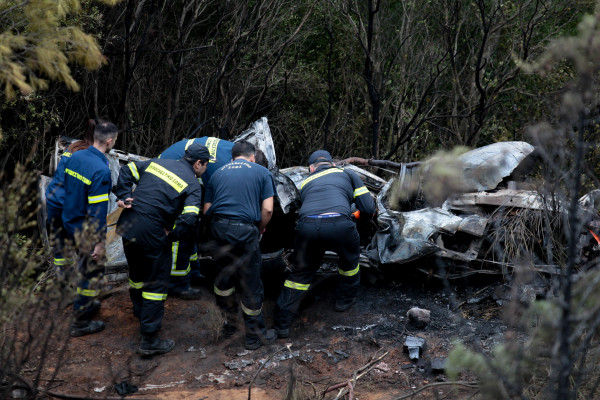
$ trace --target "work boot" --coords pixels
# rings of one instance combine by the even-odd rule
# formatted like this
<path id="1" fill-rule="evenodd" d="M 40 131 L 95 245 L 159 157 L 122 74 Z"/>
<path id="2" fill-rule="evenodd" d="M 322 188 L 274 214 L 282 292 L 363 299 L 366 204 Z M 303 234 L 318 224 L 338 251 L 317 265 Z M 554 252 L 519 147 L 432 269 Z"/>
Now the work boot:
<path id="1" fill-rule="evenodd" d="M 289 336 L 289 328 L 283 328 L 276 325 L 274 327 L 275 332 L 276 331 L 278 339 L 279 338 L 288 338 Z"/>
<path id="2" fill-rule="evenodd" d="M 81 320 L 77 320 L 71 324 L 70 331 L 70 337 L 79 337 L 84 335 L 96 333 L 101 331 L 105 328 L 105 324 L 101 321 Z"/>
<path id="3" fill-rule="evenodd" d="M 246 336 L 244 347 L 248 350 L 255 350 L 264 345 L 272 344 L 276 341 L 277 337 L 277 333 L 276 333 L 275 329 L 269 329 L 263 335 L 255 336 L 257 335 Z"/>
<path id="4" fill-rule="evenodd" d="M 182 291 L 176 291 L 169 293 L 169 295 L 184 300 L 195 300 L 200 299 L 201 295 L 201 291 L 199 289 L 188 287 L 188 288 Z"/>
<path id="5" fill-rule="evenodd" d="M 146 356 L 150 356 L 162 354 L 170 352 L 174 348 L 175 344 L 173 340 L 169 339 L 161 340 L 155 332 L 154 334 L 142 334 L 142 339 L 139 348 L 137 349 L 137 353 Z"/>
<path id="6" fill-rule="evenodd" d="M 222 327 L 221 332 L 224 337 L 230 337 L 235 334 L 236 330 L 237 332 L 237 327 L 234 325 L 227 322 L 225 322 Z"/>
<path id="7" fill-rule="evenodd" d="M 335 307 L 335 311 L 342 312 L 346 311 L 355 304 L 356 300 L 357 300 L 355 296 L 355 298 L 343 300 L 336 300 Z"/>

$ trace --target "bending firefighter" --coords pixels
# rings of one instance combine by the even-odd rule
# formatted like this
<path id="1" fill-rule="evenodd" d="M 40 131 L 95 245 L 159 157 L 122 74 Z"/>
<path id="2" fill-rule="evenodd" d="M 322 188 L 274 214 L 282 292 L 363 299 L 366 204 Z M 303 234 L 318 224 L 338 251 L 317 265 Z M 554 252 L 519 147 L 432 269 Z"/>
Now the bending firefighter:
<path id="1" fill-rule="evenodd" d="M 201 187 L 198 179 L 206 170 L 210 156 L 206 147 L 199 144 L 191 144 L 180 160 L 162 159 L 155 159 L 130 163 L 121 169 L 117 185 L 114 192 L 118 200 L 118 206 L 124 208 L 117 225 L 117 231 L 123 238 L 123 245 L 129 268 L 130 297 L 133 305 L 133 315 L 139 319 L 142 339 L 137 352 L 143 355 L 161 354 L 171 351 L 175 345 L 172 339 L 161 340 L 158 336 L 164 313 L 164 302 L 167 297 L 172 258 L 172 245 L 188 235 L 194 230 L 198 219 L 201 205 Z M 134 183 L 137 187 L 132 191 Z"/>
<path id="2" fill-rule="evenodd" d="M 301 185 L 300 196 L 302 203 L 299 213 L 299 220 L 296 227 L 295 250 L 295 268 L 288 277 L 277 300 L 275 318 L 275 329 L 279 338 L 289 337 L 289 329 L 293 319 L 297 315 L 301 302 L 311 285 L 326 250 L 335 251 L 339 257 L 338 277 L 335 311 L 346 311 L 355 303 L 360 281 L 360 269 L 359 265 L 360 247 L 359 235 L 351 215 L 351 203 L 355 203 L 362 216 L 369 217 L 374 215 L 375 208 L 373 199 L 361 180 L 354 172 L 341 169 L 336 167 L 330 154 L 323 149 L 310 154 L 309 161 L 310 174 Z"/>

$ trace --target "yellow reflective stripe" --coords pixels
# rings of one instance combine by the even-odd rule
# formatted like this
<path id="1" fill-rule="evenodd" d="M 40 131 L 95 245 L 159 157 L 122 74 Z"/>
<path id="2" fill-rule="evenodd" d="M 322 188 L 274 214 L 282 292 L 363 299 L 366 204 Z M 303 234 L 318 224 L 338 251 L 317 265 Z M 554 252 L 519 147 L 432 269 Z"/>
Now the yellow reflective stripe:
<path id="1" fill-rule="evenodd" d="M 185 146 L 185 150 L 187 150 L 190 145 L 193 144 L 193 143 L 195 139 L 189 139 L 186 144 Z"/>
<path id="2" fill-rule="evenodd" d="M 83 296 L 92 297 L 97 297 L 100 292 L 99 290 L 95 290 L 85 289 L 78 287 L 77 290 L 77 294 L 79 294 Z"/>
<path id="3" fill-rule="evenodd" d="M 262 306 L 260 309 L 256 310 L 250 309 L 245 306 L 242 302 L 240 302 L 242 310 L 246 315 L 253 316 L 259 316 L 262 310 Z"/>
<path id="4" fill-rule="evenodd" d="M 210 157 L 210 158 L 209 162 L 214 163 L 216 162 L 216 156 L 218 144 L 220 140 L 219 138 L 211 137 L 209 137 L 206 141 L 206 146 L 209 151 Z"/>
<path id="5" fill-rule="evenodd" d="M 134 282 L 130 279 L 128 279 L 129 283 L 129 286 L 135 289 L 139 289 L 143 288 L 144 283 L 142 282 Z"/>
<path id="6" fill-rule="evenodd" d="M 73 264 L 71 259 L 63 258 L 54 258 L 53 263 L 54 261 L 54 265 L 61 266 Z"/>
<path id="7" fill-rule="evenodd" d="M 187 276 L 187 275 L 191 270 L 191 268 L 189 264 L 188 263 L 187 269 L 183 270 L 177 270 L 176 268 L 172 268 L 171 273 L 170 275 L 173 276 Z"/>
<path id="8" fill-rule="evenodd" d="M 171 271 L 176 270 L 177 257 L 178 257 L 179 242 L 173 242 L 172 245 L 172 260 Z"/>
<path id="9" fill-rule="evenodd" d="M 175 174 L 163 167 L 153 162 L 151 162 L 146 171 L 156 176 L 161 179 L 175 189 L 180 194 L 188 185 L 187 183 Z"/>
<path id="10" fill-rule="evenodd" d="M 136 165 L 132 162 L 131 162 L 127 164 L 134 178 L 135 178 L 136 182 L 139 181 L 140 178 L 138 170 Z"/>
<path id="11" fill-rule="evenodd" d="M 343 172 L 343 170 L 338 168 L 330 168 L 326 170 L 311 176 L 304 180 L 302 184 L 300 189 L 302 190 L 303 187 L 308 183 L 317 178 L 333 173 L 339 173 Z"/>
<path id="12" fill-rule="evenodd" d="M 103 194 L 105 195 L 89 196 L 88 197 L 88 202 L 89 204 L 93 204 L 102 202 L 110 200 L 109 199 L 109 195 L 107 194 Z"/>
<path id="13" fill-rule="evenodd" d="M 72 176 L 80 180 L 85 184 L 87 185 L 91 185 L 92 182 L 88 179 L 76 172 L 72 170 L 67 168 L 65 171 L 67 174 Z"/>
<path id="14" fill-rule="evenodd" d="M 339 274 L 344 276 L 348 276 L 348 277 L 356 275 L 359 271 L 359 263 L 356 268 L 352 270 L 348 271 L 344 271 L 338 268 L 338 270 Z"/>
<path id="15" fill-rule="evenodd" d="M 287 280 L 284 282 L 284 286 L 289 288 L 292 289 L 300 290 L 305 291 L 309 289 L 310 285 L 311 284 L 304 284 L 298 283 L 291 281 Z"/>
<path id="16" fill-rule="evenodd" d="M 198 256 L 197 253 L 195 253 L 190 256 L 190 261 L 194 261 L 198 260 Z"/>
<path id="17" fill-rule="evenodd" d="M 225 290 L 221 290 L 216 287 L 216 284 L 214 287 L 214 293 L 217 295 L 225 297 L 228 296 L 232 295 L 235 291 L 235 288 L 233 287 L 229 289 Z"/>
<path id="18" fill-rule="evenodd" d="M 364 186 L 359 188 L 358 188 L 354 190 L 354 198 L 355 198 L 361 195 L 369 193 L 368 189 Z"/>
<path id="19" fill-rule="evenodd" d="M 142 297 L 148 300 L 162 301 L 166 300 L 167 296 L 167 294 L 157 293 L 146 292 L 142 292 Z"/>
<path id="20" fill-rule="evenodd" d="M 62 153 L 62 156 L 65 157 L 69 157 L 73 154 L 70 152 L 66 151 Z"/>
<path id="21" fill-rule="evenodd" d="M 195 214 L 199 214 L 199 208 L 195 206 L 185 206 L 183 210 L 182 214 L 191 213 Z"/>

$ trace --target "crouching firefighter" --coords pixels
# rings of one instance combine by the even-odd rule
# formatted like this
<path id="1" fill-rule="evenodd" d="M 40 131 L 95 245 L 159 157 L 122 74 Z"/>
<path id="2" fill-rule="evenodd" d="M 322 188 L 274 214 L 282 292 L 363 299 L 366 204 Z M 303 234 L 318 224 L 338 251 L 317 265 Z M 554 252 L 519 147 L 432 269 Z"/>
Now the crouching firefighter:
<path id="1" fill-rule="evenodd" d="M 167 297 L 172 258 L 172 243 L 179 241 L 193 231 L 198 219 L 201 205 L 201 187 L 197 179 L 206 169 L 210 156 L 207 147 L 194 143 L 185 152 L 184 157 L 178 160 L 160 159 L 132 162 L 121 168 L 117 185 L 113 190 L 118 200 L 118 206 L 124 208 L 117 225 L 117 232 L 122 236 L 124 249 L 129 268 L 130 297 L 133 305 L 133 315 L 139 319 L 142 339 L 137 352 L 145 356 L 166 353 L 173 349 L 175 341 L 168 339 L 163 340 L 158 337 L 164 312 L 164 302 Z M 136 183 L 135 191 L 131 190 Z"/>

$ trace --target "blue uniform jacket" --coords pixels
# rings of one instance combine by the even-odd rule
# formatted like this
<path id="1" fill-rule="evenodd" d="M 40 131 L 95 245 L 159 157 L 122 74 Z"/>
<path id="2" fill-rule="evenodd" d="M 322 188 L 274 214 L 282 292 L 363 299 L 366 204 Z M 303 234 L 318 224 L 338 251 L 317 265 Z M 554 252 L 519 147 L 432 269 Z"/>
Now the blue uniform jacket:
<path id="1" fill-rule="evenodd" d="M 319 167 L 303 181 L 300 191 L 302 205 L 299 211 L 299 218 L 301 219 L 309 215 L 316 215 L 326 213 L 339 213 L 343 215 L 350 216 L 352 202 L 355 202 L 356 206 L 361 213 L 372 216 L 375 212 L 375 203 L 368 190 L 360 178 L 353 171 L 346 171 L 340 168 L 325 165 Z"/>
<path id="2" fill-rule="evenodd" d="M 119 200 L 133 198 L 132 207 L 124 209 L 118 221 L 118 233 L 123 237 L 129 240 L 134 240 L 141 245 L 152 247 L 161 247 L 167 245 L 169 241 L 178 241 L 190 234 L 198 219 L 201 203 L 202 189 L 195 175 L 191 164 L 184 160 L 158 159 L 132 162 L 121 168 L 117 184 L 113 191 Z M 137 185 L 132 192 L 133 184 Z M 167 237 L 165 230 L 170 232 Z"/>
<path id="3" fill-rule="evenodd" d="M 46 190 L 46 204 L 57 209 L 62 209 L 64 201 L 65 193 L 64 185 L 65 175 L 65 167 L 67 160 L 71 157 L 71 153 L 67 151 L 62 153 L 61 157 L 54 174 L 53 178 L 49 184 Z"/>
<path id="4" fill-rule="evenodd" d="M 208 148 L 211 158 L 207 167 L 207 170 L 203 173 L 202 178 L 203 183 L 207 184 L 214 172 L 226 164 L 230 162 L 232 157 L 231 153 L 234 143 L 217 138 L 204 136 L 199 138 L 191 139 L 185 139 L 175 143 L 164 151 L 158 158 L 165 159 L 173 159 L 177 160 L 183 157 L 186 149 L 193 143 L 202 144 Z"/>
<path id="5" fill-rule="evenodd" d="M 78 151 L 68 158 L 65 164 L 64 184 L 65 192 L 62 215 L 64 227 L 69 235 L 73 236 L 76 231 L 81 231 L 86 221 L 92 224 L 98 233 L 105 233 L 109 196 L 112 185 L 111 175 L 107 159 L 103 153 L 91 145 L 88 149 Z M 99 237 L 99 241 L 104 239 Z"/>

